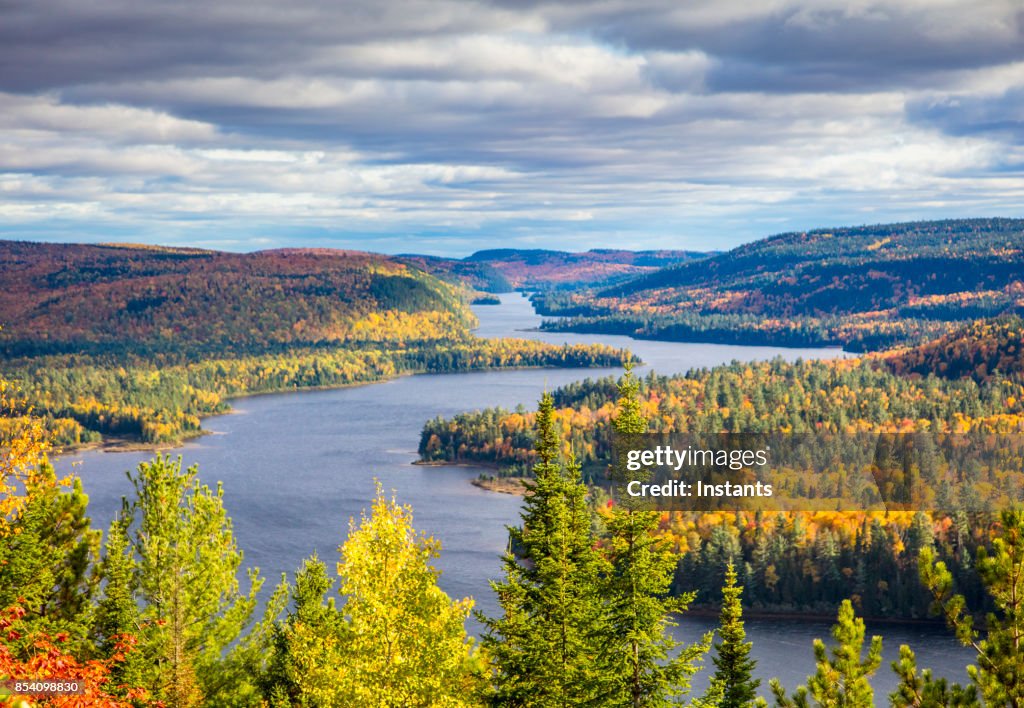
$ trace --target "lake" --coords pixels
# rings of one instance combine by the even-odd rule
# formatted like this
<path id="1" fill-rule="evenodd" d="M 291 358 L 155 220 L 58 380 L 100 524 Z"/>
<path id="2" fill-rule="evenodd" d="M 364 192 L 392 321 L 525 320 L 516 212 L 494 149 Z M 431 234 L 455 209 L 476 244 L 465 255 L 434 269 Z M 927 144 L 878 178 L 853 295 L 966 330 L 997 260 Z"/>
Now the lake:
<path id="1" fill-rule="evenodd" d="M 440 586 L 452 597 L 474 597 L 477 608 L 493 616 L 498 610 L 487 581 L 500 575 L 499 557 L 507 545 L 505 525 L 517 523 L 520 498 L 484 491 L 469 483 L 481 470 L 463 467 L 414 466 L 422 423 L 431 418 L 492 406 L 535 406 L 543 392 L 583 378 L 621 374 L 621 369 L 532 369 L 404 377 L 386 382 L 350 388 L 254 396 L 233 401 L 234 413 L 204 420 L 204 428 L 212 433 L 173 450 L 187 465 L 198 464 L 201 479 L 212 485 L 223 481 L 224 501 L 247 566 L 258 567 L 271 586 L 285 573 L 291 574 L 314 550 L 332 569 L 351 518 L 367 507 L 377 479 L 402 502 L 413 506 L 415 526 L 442 542 Z M 474 307 L 480 319 L 479 337 L 517 336 L 557 343 L 600 343 L 629 348 L 645 362 L 638 372 L 674 373 L 740 360 L 831 358 L 844 355 L 838 349 L 807 349 L 657 342 L 614 336 L 531 331 L 541 322 L 524 296 L 508 293 L 500 306 Z M 790 690 L 813 671 L 812 639 L 829 637 L 827 621 L 748 620 L 748 638 L 753 641 L 759 677 L 779 676 Z M 60 458 L 57 471 L 73 469 L 81 476 L 95 525 L 105 527 L 120 509 L 121 497 L 131 491 L 125 472 L 154 453 L 91 450 Z M 886 637 L 886 660 L 875 682 L 878 703 L 896 682 L 887 666 L 904 642 L 917 652 L 919 666 L 935 668 L 937 674 L 964 681 L 964 665 L 971 658 L 942 627 L 927 625 L 869 626 Z M 712 619 L 684 617 L 678 630 L 684 638 L 693 638 L 714 624 Z M 469 631 L 479 632 L 479 625 L 471 619 Z"/>

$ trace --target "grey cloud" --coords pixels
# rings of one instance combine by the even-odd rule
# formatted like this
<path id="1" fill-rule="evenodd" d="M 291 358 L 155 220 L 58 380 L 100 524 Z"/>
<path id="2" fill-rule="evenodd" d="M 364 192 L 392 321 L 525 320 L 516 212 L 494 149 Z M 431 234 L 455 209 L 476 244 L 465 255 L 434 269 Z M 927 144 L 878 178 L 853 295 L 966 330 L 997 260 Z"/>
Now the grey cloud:
<path id="1" fill-rule="evenodd" d="M 79 214 L 83 230 L 104 225 L 191 238 L 204 223 L 244 240 L 244 231 L 293 239 L 302 231 L 343 240 L 355 233 L 377 233 L 381 244 L 415 233 L 448 250 L 450 240 L 503 232 L 525 243 L 540 238 L 625 238 L 663 245 L 679 234 L 697 237 L 715 229 L 752 237 L 778 226 L 813 226 L 820 220 L 944 215 L 1019 208 L 1020 80 L 1006 62 L 1022 56 L 1020 13 L 1011 2 L 891 4 L 730 0 L 686 3 L 646 0 L 509 4 L 436 0 L 156 2 L 48 0 L 34 3 L 0 2 L 0 232 L 43 228 L 47 218 L 59 219 L 61 231 Z"/>
<path id="2" fill-rule="evenodd" d="M 1020 85 L 996 96 L 948 96 L 938 99 L 918 99 L 908 105 L 908 116 L 914 121 L 934 125 L 948 134 L 962 136 L 990 134 L 1002 134 L 1009 140 L 1019 145 L 1024 143 L 1024 76 Z"/>

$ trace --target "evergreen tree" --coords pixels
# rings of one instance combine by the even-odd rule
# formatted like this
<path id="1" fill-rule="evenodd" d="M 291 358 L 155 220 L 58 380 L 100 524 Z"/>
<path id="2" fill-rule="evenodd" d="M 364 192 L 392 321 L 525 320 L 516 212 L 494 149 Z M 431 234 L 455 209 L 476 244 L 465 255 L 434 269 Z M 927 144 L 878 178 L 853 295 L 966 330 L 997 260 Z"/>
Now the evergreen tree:
<path id="1" fill-rule="evenodd" d="M 328 596 L 333 584 L 322 561 L 315 555 L 305 561 L 296 574 L 294 588 L 282 583 L 282 590 L 290 595 L 292 607 L 284 621 L 275 623 L 271 635 L 268 659 L 257 680 L 264 698 L 272 706 L 310 707 L 336 704 L 340 699 L 339 693 L 342 675 L 346 670 L 348 658 L 344 656 L 344 645 L 347 640 L 346 625 L 332 598 Z"/>
<path id="2" fill-rule="evenodd" d="M 345 619 L 343 656 L 337 671 L 336 698 L 317 705 L 393 708 L 458 708 L 471 705 L 471 696 L 479 691 L 471 672 L 471 643 L 463 627 L 473 603 L 468 599 L 453 601 L 436 585 L 439 571 L 430 564 L 441 548 L 435 540 L 416 533 L 412 526 L 412 510 L 384 497 L 379 486 L 370 516 L 351 521 L 349 537 L 340 549 L 340 592 L 346 599 L 341 611 Z M 326 608 L 307 602 L 308 625 L 326 627 L 331 638 L 337 636 L 329 604 Z M 314 599 L 324 585 L 319 574 L 309 577 L 312 586 L 308 591 Z M 315 671 L 321 664 L 315 658 L 309 663 Z"/>
<path id="3" fill-rule="evenodd" d="M 890 697 L 890 704 L 895 708 L 974 708 L 981 705 L 978 700 L 977 690 L 975 686 L 962 687 L 957 684 L 951 684 L 944 678 L 935 678 L 928 668 L 918 674 L 915 655 L 908 645 L 900 645 L 900 659 L 890 665 L 901 681 Z"/>
<path id="4" fill-rule="evenodd" d="M 510 548 L 503 559 L 505 580 L 492 583 L 503 612 L 501 618 L 480 617 L 487 630 L 482 641 L 493 667 L 491 698 L 495 705 L 514 706 L 574 707 L 603 704 L 610 685 L 601 663 L 607 631 L 599 581 L 603 566 L 595 547 L 585 487 L 581 481 L 579 468 L 571 457 L 564 466 L 559 460 L 560 441 L 555 425 L 552 396 L 543 395 L 536 420 L 536 443 L 537 461 L 533 468 L 535 480 L 528 483 L 521 516 L 522 527 L 510 527 Z"/>
<path id="5" fill-rule="evenodd" d="M 136 475 L 129 475 L 137 493 L 131 512 L 139 517 L 132 539 L 136 560 L 137 593 L 143 605 L 140 618 L 143 627 L 142 648 L 149 661 L 143 681 L 156 699 L 183 708 L 203 702 L 231 705 L 253 689 L 243 685 L 239 670 L 229 652 L 250 622 L 261 583 L 257 572 L 250 572 L 250 593 L 242 595 L 236 575 L 242 561 L 222 501 L 223 492 L 200 484 L 195 465 L 183 471 L 180 461 L 159 455 L 150 462 L 139 463 Z"/>
<path id="6" fill-rule="evenodd" d="M 861 658 L 865 636 L 865 627 L 863 619 L 856 617 L 851 602 L 845 599 L 840 606 L 837 623 L 831 630 L 837 645 L 831 649 L 831 658 L 824 643 L 818 638 L 814 643 L 814 651 L 817 667 L 816 673 L 809 677 L 807 687 L 800 686 L 792 697 L 787 697 L 778 679 L 772 679 L 770 685 L 777 704 L 781 708 L 801 708 L 810 705 L 808 696 L 814 700 L 816 705 L 826 708 L 862 708 L 873 705 L 873 691 L 868 680 L 881 664 L 882 640 L 880 636 L 873 636 L 866 657 Z"/>
<path id="7" fill-rule="evenodd" d="M 671 619 L 671 612 L 684 612 L 693 598 L 693 593 L 668 597 L 678 559 L 657 536 L 660 512 L 642 507 L 625 495 L 613 505 L 604 543 L 610 567 L 602 584 L 602 594 L 608 603 L 607 650 L 603 669 L 610 684 L 606 694 L 608 706 L 671 706 L 674 698 L 688 693 L 690 676 L 695 673 L 710 644 L 710 634 L 697 644 L 684 647 L 667 631 L 676 624 Z M 647 421 L 641 414 L 638 383 L 629 364 L 619 384 L 618 414 L 612 421 L 614 430 L 623 445 L 647 431 Z"/>
<path id="8" fill-rule="evenodd" d="M 987 614 L 985 637 L 980 639 L 963 595 L 953 593 L 953 576 L 943 561 L 936 562 L 934 548 L 926 547 L 921 550 L 919 568 L 922 583 L 933 593 L 933 610 L 944 615 L 962 643 L 975 649 L 977 653 L 977 665 L 967 667 L 972 686 L 965 689 L 955 684 L 949 688 L 950 693 L 962 695 L 973 690 L 987 706 L 1007 706 L 1018 708 L 1024 705 L 1024 511 L 1008 510 L 1001 513 L 999 530 L 989 549 L 978 548 L 976 568 L 997 612 Z M 898 691 L 902 694 L 938 690 L 926 672 L 917 686 L 916 669 L 909 661 L 901 673 L 904 678 Z"/>
<path id="9" fill-rule="evenodd" d="M 128 535 L 127 514 L 113 521 L 108 531 L 102 560 L 99 566 L 99 574 L 104 583 L 102 595 L 97 606 L 93 631 L 97 648 L 103 656 L 110 657 L 117 653 L 126 635 L 136 637 L 140 635 L 142 629 L 139 609 L 136 598 L 137 584 L 136 565 Z M 128 654 L 125 661 L 115 665 L 111 671 L 114 685 L 139 686 L 144 684 L 145 659 L 141 652 L 135 651 Z"/>
<path id="10" fill-rule="evenodd" d="M 0 609 L 17 605 L 25 611 L 20 624 L 26 629 L 53 634 L 66 634 L 75 645 L 83 645 L 87 638 L 91 617 L 91 602 L 97 579 L 91 568 L 98 554 L 100 533 L 90 529 L 90 518 L 86 515 L 88 500 L 77 477 L 59 481 L 51 464 L 44 461 L 34 470 L 27 472 L 23 480 L 24 492 L 21 506 L 7 519 L 9 535 L 0 544 Z"/>
<path id="11" fill-rule="evenodd" d="M 715 645 L 716 654 L 713 659 L 716 670 L 712 678 L 712 686 L 722 692 L 717 704 L 722 708 L 748 708 L 756 704 L 756 692 L 761 682 L 752 676 L 757 661 L 749 657 L 753 643 L 746 642 L 741 603 L 742 587 L 737 585 L 737 577 L 734 567 L 730 562 L 726 571 L 726 583 L 722 590 L 723 598 L 718 631 L 722 641 Z"/>

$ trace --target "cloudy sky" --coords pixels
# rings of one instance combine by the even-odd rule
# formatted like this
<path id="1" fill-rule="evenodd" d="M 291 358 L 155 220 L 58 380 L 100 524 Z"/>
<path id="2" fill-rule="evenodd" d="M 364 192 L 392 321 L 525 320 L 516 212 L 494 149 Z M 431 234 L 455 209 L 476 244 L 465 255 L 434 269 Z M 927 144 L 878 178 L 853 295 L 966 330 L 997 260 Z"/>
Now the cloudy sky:
<path id="1" fill-rule="evenodd" d="M 484 246 L 720 249 L 772 233 L 824 226 L 966 216 L 1024 216 L 1024 2 L 1020 0 L 903 0 L 899 2 L 751 0 L 590 0 L 481 2 L 426 0 L 0 0 L 0 237 L 35 240 L 152 242 L 237 250 L 303 245 L 462 255 Z"/>

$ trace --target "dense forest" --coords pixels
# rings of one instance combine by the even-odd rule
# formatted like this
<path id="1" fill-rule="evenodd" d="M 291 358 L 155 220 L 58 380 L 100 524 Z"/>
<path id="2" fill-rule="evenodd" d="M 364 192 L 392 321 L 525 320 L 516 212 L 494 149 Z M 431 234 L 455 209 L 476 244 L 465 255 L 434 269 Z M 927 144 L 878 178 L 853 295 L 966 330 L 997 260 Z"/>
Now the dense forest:
<path id="1" fill-rule="evenodd" d="M 609 286 L 538 294 L 534 299 L 541 314 L 566 316 L 570 319 L 547 322 L 547 327 L 569 331 L 606 332 L 656 339 L 793 346 L 840 345 L 855 351 L 881 350 L 898 343 L 915 343 L 936 337 L 963 321 L 1024 311 L 1024 219 L 977 219 L 868 226 L 784 234 L 757 241 L 697 262 L 680 264 Z"/>
<path id="2" fill-rule="evenodd" d="M 782 360 L 722 366 L 670 377 L 651 374 L 638 383 L 638 407 L 648 421 L 647 432 L 840 433 L 939 431 L 955 433 L 1024 434 L 1024 371 L 1018 351 L 1024 339 L 1024 322 L 1018 318 L 1003 318 L 970 324 L 941 340 L 891 354 L 856 359 L 789 363 Z M 974 506 L 961 499 L 961 507 L 947 514 L 814 512 L 786 514 L 663 512 L 658 532 L 680 555 L 674 592 L 696 591 L 698 602 L 713 602 L 727 562 L 734 561 L 752 606 L 773 611 L 824 610 L 851 596 L 858 610 L 873 616 L 924 617 L 928 607 L 913 569 L 919 550 L 927 544 L 957 575 L 961 588 L 977 601 L 983 593 L 970 561 L 984 537 Z M 498 466 L 498 474 L 520 476 L 536 462 L 533 412 L 491 408 L 427 421 L 421 435 L 420 456 L 427 461 L 470 461 Z M 573 452 L 587 479 L 600 478 L 610 458 L 618 386 L 613 377 L 576 383 L 553 391 L 553 416 L 564 453 Z M 976 468 L 967 480 L 969 489 L 994 489 L 1004 481 Z"/>
<path id="3" fill-rule="evenodd" d="M 0 242 L 0 274 L 6 286 L 0 293 L 0 346 L 3 372 L 24 391 L 28 399 L 19 417 L 31 410 L 42 416 L 57 443 L 67 445 L 98 441 L 104 434 L 149 443 L 169 443 L 200 432 L 200 417 L 227 411 L 227 397 L 257 392 L 366 383 L 407 373 L 463 371 L 505 367 L 614 365 L 623 361 L 624 354 L 605 347 L 559 347 L 525 340 L 480 340 L 470 334 L 477 321 L 467 305 L 475 292 L 415 269 L 401 260 L 371 254 L 326 250 L 282 250 L 243 254 L 143 246 L 94 246 Z"/>
<path id="4" fill-rule="evenodd" d="M 506 292 L 517 289 L 527 291 L 562 289 L 599 284 L 607 285 L 669 266 L 703 257 L 708 254 L 692 251 L 659 250 L 655 251 L 630 251 L 610 249 L 594 249 L 584 252 L 571 252 L 542 249 L 509 249 L 481 250 L 461 260 L 419 255 L 404 255 L 397 257 L 405 262 L 445 280 L 458 282 L 476 289 L 494 293 Z"/>
<path id="5" fill-rule="evenodd" d="M 892 706 L 1017 706 L 1024 697 L 1016 672 L 1024 656 L 1015 640 L 1024 630 L 1016 599 L 1024 587 L 1024 512 L 971 519 L 968 542 L 932 538 L 936 520 L 914 514 L 900 548 L 887 546 L 889 518 L 820 521 L 813 535 L 800 521 L 702 518 L 723 540 L 706 549 L 707 563 L 682 564 L 662 532 L 662 514 L 626 504 L 602 505 L 589 498 L 578 464 L 562 448 L 553 398 L 547 393 L 534 416 L 535 459 L 519 526 L 512 526 L 501 579 L 492 584 L 500 608 L 495 616 L 478 615 L 485 628 L 479 646 L 465 632 L 474 599 L 452 599 L 438 587 L 440 544 L 415 530 L 412 509 L 378 491 L 367 512 L 352 520 L 332 572 L 315 553 L 265 597 L 259 569 L 249 569 L 247 583 L 238 581 L 244 563 L 222 503 L 223 492 L 200 482 L 198 469 L 160 455 L 129 473 L 133 491 L 105 533 L 92 529 L 79 479 L 57 479 L 46 458 L 51 445 L 42 422 L 30 415 L 4 434 L 0 470 L 0 671 L 5 705 L 137 707 L 258 706 L 448 706 L 690 706 L 697 708 L 774 705 L 867 708 L 877 702 L 870 679 L 881 669 L 882 636 L 866 639 L 862 613 L 873 608 L 859 591 L 840 601 L 830 650 L 822 639 L 814 641 L 815 673 L 791 693 L 774 678 L 766 688 L 752 675 L 757 663 L 743 628 L 744 605 L 758 589 L 758 566 L 744 562 L 741 538 L 753 537 L 756 555 L 773 561 L 763 572 L 792 594 L 784 559 L 809 569 L 801 549 L 818 548 L 823 584 L 841 583 L 849 561 L 860 585 L 882 589 L 902 572 L 914 585 L 894 584 L 904 601 L 941 616 L 964 645 L 978 652 L 964 685 L 920 668 L 909 646 L 891 666 L 900 681 L 888 699 Z M 714 603 L 721 605 L 718 628 L 687 645 L 669 632 L 677 616 L 702 598 L 696 592 L 668 593 L 683 575 L 701 579 L 715 571 Z M 638 382 L 628 373 L 616 386 L 616 408 L 611 424 L 619 434 L 647 429 Z M 0 407 L 12 405 L 14 390 L 0 379 Z M 693 692 L 692 676 L 707 671 L 707 691 Z M 848 534 L 858 539 L 851 555 L 841 547 Z M 71 683 L 74 695 L 55 695 Z"/>

